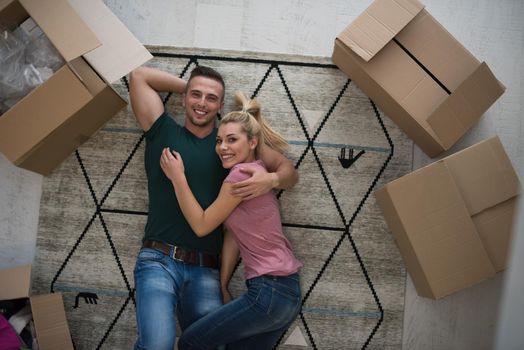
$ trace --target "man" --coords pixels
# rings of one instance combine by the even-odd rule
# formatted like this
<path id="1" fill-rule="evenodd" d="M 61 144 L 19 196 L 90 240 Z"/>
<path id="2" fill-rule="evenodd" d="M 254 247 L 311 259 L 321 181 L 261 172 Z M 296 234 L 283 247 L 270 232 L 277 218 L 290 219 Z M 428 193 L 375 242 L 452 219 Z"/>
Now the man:
<path id="1" fill-rule="evenodd" d="M 211 204 L 218 194 L 222 182 L 226 174 L 214 149 L 216 134 L 215 121 L 217 114 L 223 109 L 225 88 L 223 80 L 219 73 L 208 67 L 199 66 L 193 70 L 187 82 L 171 74 L 153 68 L 141 67 L 131 73 L 130 88 L 131 105 L 138 123 L 146 133 L 145 166 L 148 179 L 149 211 L 142 248 L 139 253 L 135 267 L 136 305 L 138 336 L 135 349 L 173 350 L 176 338 L 176 314 L 182 330 L 207 313 L 222 305 L 218 267 L 223 235 L 220 228 L 200 239 L 194 234 L 179 208 L 172 185 L 161 169 L 160 160 L 162 149 L 168 147 L 179 152 L 184 159 L 186 175 L 190 186 L 199 203 L 204 208 Z M 269 191 L 273 188 L 291 188 L 296 182 L 298 177 L 292 163 L 281 154 L 265 146 L 260 155 L 270 172 L 253 172 L 251 178 L 233 187 L 233 194 L 249 199 Z M 179 126 L 165 111 L 159 92 L 173 92 L 182 94 L 185 111 L 185 126 Z M 223 264 L 230 266 L 232 262 L 223 260 Z"/>

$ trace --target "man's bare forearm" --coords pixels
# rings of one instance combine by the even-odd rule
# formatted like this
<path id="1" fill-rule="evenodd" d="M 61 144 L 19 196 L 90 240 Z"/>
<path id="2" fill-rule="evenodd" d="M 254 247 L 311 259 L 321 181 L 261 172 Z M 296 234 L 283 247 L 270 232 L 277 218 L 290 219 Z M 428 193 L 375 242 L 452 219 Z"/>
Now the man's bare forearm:
<path id="1" fill-rule="evenodd" d="M 273 188 L 280 189 L 291 189 L 298 181 L 298 173 L 294 167 L 291 161 L 287 159 L 285 161 L 281 162 L 277 168 L 274 173 L 269 173 L 274 177 L 273 184 Z"/>
<path id="2" fill-rule="evenodd" d="M 157 92 L 172 92 L 181 94 L 185 92 L 186 84 L 185 80 L 177 76 L 167 72 L 154 68 L 147 67 L 143 66 L 138 68 L 131 72 L 131 81 L 138 80 L 146 84 L 151 88 Z"/>
<path id="3" fill-rule="evenodd" d="M 169 73 L 157 69 L 146 67 L 139 67 L 130 73 L 130 102 L 137 121 L 143 130 L 147 131 L 152 126 L 155 121 L 164 111 L 164 105 L 158 93 L 161 92 L 169 92 L 182 93 L 185 91 L 186 83 L 184 80 Z"/>

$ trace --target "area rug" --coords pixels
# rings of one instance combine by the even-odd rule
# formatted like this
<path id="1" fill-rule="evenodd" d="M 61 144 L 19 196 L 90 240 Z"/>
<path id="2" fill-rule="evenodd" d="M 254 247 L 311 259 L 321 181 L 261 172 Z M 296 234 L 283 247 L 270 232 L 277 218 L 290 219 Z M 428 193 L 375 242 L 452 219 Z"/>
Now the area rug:
<path id="1" fill-rule="evenodd" d="M 273 54 L 162 47 L 148 47 L 155 57 L 147 65 L 163 69 L 183 77 L 197 64 L 212 66 L 224 75 L 227 87 L 226 112 L 233 108 L 232 92 L 239 90 L 261 101 L 263 114 L 289 141 L 291 146 L 287 154 L 298 170 L 301 181 L 291 190 L 278 192 L 285 232 L 303 266 L 302 272 L 303 310 L 275 347 L 281 349 L 400 349 L 402 342 L 405 272 L 400 255 L 373 197 L 375 188 L 410 172 L 412 159 L 412 143 L 328 58 L 308 57 Z M 33 280 L 33 293 L 61 292 L 63 296 L 67 318 L 76 349 L 131 349 L 136 337 L 133 269 L 146 221 L 148 197 L 143 162 L 144 138 L 128 105 L 44 180 Z M 184 121 L 180 95 L 163 95 L 166 107 L 180 122 Z M 241 263 L 232 280 L 233 295 L 239 295 L 244 289 Z M 126 78 L 114 87 L 124 98 L 128 96 Z"/>

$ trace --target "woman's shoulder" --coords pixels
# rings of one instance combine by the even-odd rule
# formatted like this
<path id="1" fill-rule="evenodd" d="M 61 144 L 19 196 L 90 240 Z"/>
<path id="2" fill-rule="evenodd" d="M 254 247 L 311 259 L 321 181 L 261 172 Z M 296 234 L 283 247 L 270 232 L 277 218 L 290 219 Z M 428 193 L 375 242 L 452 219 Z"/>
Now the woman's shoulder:
<path id="1" fill-rule="evenodd" d="M 240 172 L 240 169 L 253 168 L 255 169 L 260 168 L 266 170 L 266 167 L 263 161 L 261 160 L 256 160 L 252 162 L 241 163 L 237 164 L 232 167 L 231 172 L 235 171 L 236 172 Z"/>
<path id="2" fill-rule="evenodd" d="M 262 169 L 266 170 L 265 163 L 261 160 L 257 160 L 253 162 L 243 163 L 236 164 L 232 167 L 228 175 L 225 180 L 227 182 L 239 182 L 248 179 L 251 175 L 242 171 L 242 169 Z"/>

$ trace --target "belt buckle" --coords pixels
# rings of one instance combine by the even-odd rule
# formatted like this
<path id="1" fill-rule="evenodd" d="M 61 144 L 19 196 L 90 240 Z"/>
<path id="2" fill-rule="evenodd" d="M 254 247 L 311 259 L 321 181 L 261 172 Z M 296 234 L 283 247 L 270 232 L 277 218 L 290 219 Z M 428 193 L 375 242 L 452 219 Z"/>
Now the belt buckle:
<path id="1" fill-rule="evenodd" d="M 185 261 L 181 259 L 176 257 L 176 254 L 179 248 L 177 247 L 179 246 L 174 246 L 173 245 L 172 250 L 171 258 L 176 261 L 183 262 Z"/>

